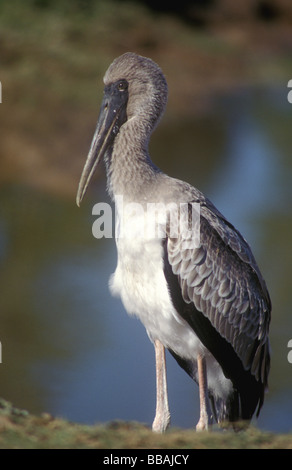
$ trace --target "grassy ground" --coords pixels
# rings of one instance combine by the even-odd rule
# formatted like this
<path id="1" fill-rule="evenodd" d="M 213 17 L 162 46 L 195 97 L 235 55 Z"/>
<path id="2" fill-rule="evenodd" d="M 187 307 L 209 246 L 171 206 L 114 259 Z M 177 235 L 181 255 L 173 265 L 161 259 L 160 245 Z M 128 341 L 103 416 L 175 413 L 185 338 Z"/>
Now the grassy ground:
<path id="1" fill-rule="evenodd" d="M 162 435 L 155 434 L 144 425 L 132 422 L 113 422 L 90 426 L 73 423 L 57 418 L 45 413 L 40 416 L 33 416 L 25 411 L 14 408 L 10 403 L 0 399 L 0 449 L 220 449 L 292 449 L 292 434 L 281 435 L 263 432 L 253 428 L 237 433 L 227 431 L 221 432 L 207 432 L 197 433 L 193 430 L 171 429 Z"/>

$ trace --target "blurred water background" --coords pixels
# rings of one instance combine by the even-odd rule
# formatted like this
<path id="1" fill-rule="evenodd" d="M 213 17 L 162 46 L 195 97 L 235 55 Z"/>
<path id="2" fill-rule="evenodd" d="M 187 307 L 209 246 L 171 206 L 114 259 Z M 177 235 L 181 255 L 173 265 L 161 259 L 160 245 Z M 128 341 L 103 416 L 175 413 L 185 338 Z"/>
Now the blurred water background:
<path id="1" fill-rule="evenodd" d="M 150 2 L 60 1 L 2 1 L 0 5 L 0 78 L 2 85 L 0 158 L 0 336 L 3 357 L 0 366 L 0 396 L 33 413 L 48 412 L 77 422 L 94 423 L 120 419 L 151 423 L 155 413 L 155 382 L 154 351 L 142 324 L 127 316 L 119 300 L 110 297 L 108 279 L 116 264 L 116 251 L 113 239 L 94 239 L 91 232 L 93 203 L 109 200 L 105 188 L 104 172 L 101 167 L 93 185 L 80 209 L 74 204 L 77 186 L 93 133 L 102 96 L 102 76 L 113 58 L 128 50 L 152 57 L 162 66 L 169 82 L 169 103 L 165 117 L 153 136 L 150 147 L 154 162 L 168 174 L 186 180 L 203 191 L 248 240 L 268 285 L 273 304 L 271 331 L 272 361 L 269 392 L 257 425 L 262 429 L 284 433 L 292 430 L 292 365 L 288 361 L 288 341 L 292 339 L 291 290 L 292 168 L 292 105 L 288 101 L 288 82 L 292 77 L 292 13 L 287 2 L 241 2 L 226 16 L 228 1 L 217 2 L 217 7 L 187 9 L 189 2 L 184 2 L 183 16 L 174 11 L 153 11 Z M 167 356 L 169 392 L 173 425 L 187 428 L 196 425 L 199 409 L 197 387 L 171 357 Z"/>

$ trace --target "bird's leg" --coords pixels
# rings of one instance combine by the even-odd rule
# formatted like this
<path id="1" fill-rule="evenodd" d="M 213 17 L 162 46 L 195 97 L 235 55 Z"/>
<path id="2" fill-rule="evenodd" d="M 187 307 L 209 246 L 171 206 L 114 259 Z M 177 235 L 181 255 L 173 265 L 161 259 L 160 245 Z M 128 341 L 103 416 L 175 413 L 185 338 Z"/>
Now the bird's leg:
<path id="1" fill-rule="evenodd" d="M 154 432 L 158 432 L 162 433 L 166 430 L 170 422 L 170 415 L 168 401 L 166 372 L 165 349 L 161 342 L 155 339 L 154 345 L 155 349 L 156 369 L 156 411 L 155 418 L 152 425 L 152 429 Z"/>
<path id="2" fill-rule="evenodd" d="M 212 424 L 211 420 L 210 403 L 209 405 L 208 390 L 207 377 L 206 360 L 202 355 L 198 355 L 197 361 L 198 369 L 199 394 L 200 402 L 200 418 L 196 426 L 196 431 L 208 430 L 209 426 Z"/>

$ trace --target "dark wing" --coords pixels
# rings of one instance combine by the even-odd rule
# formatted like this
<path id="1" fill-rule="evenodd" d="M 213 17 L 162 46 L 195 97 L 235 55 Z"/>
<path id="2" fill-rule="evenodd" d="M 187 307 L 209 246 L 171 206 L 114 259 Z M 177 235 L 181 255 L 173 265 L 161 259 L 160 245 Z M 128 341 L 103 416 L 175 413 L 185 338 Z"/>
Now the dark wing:
<path id="1" fill-rule="evenodd" d="M 271 307 L 270 298 L 265 284 L 248 244 L 241 235 L 208 200 L 204 199 L 200 204 L 200 246 L 194 249 L 191 239 L 187 240 L 180 234 L 176 237 L 171 237 L 169 229 L 164 244 L 164 272 L 175 308 L 194 330 L 199 338 L 220 364 L 226 377 L 230 379 L 240 396 L 241 408 L 240 418 L 249 420 L 258 405 L 258 411 L 262 405 L 268 378 L 270 360 L 268 335 Z M 190 374 L 191 366 L 180 357 L 181 364 Z M 191 203 L 188 207 L 189 223 L 191 218 Z"/>

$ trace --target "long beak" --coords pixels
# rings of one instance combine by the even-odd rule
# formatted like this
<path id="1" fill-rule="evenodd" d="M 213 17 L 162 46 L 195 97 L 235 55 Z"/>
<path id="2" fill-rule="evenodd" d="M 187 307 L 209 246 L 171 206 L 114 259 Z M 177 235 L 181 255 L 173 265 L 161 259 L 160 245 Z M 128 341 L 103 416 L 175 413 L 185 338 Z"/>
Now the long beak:
<path id="1" fill-rule="evenodd" d="M 99 163 L 105 154 L 106 150 L 113 145 L 114 139 L 118 132 L 120 127 L 126 120 L 126 104 L 127 102 L 124 97 L 110 90 L 108 90 L 104 97 L 101 107 L 96 129 L 80 180 L 76 200 L 79 207 L 88 187 L 91 179 Z"/>

